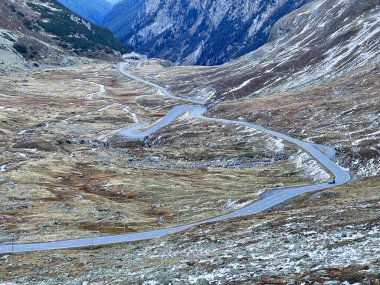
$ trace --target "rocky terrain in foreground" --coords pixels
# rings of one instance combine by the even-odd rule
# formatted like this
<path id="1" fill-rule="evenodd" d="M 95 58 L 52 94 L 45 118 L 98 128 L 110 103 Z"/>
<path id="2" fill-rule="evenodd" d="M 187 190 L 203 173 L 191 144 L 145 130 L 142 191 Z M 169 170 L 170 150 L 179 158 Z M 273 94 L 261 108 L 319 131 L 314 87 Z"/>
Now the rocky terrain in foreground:
<path id="1" fill-rule="evenodd" d="M 98 248 L 0 256 L 0 280 L 9 284 L 201 284 L 322 284 L 328 285 L 341 284 L 380 284 L 380 250 L 378 246 L 380 239 L 380 188 L 372 186 L 379 178 L 371 178 L 329 191 L 303 196 L 280 209 L 249 217 L 207 225 L 168 237 L 156 240 Z M 364 191 L 362 185 L 367 185 Z"/>

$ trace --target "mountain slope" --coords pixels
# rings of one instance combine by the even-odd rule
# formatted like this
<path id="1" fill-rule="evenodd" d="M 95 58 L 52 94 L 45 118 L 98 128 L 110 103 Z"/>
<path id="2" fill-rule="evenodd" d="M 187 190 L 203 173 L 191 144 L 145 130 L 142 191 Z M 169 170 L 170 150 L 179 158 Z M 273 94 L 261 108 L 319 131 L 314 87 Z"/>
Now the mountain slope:
<path id="1" fill-rule="evenodd" d="M 267 42 L 273 24 L 280 18 L 311 0 L 281 0 L 277 1 L 245 0 L 236 1 L 230 0 L 217 1 L 179 0 L 156 1 L 144 0 L 133 1 L 125 0 L 115 6 L 105 18 L 104 23 L 120 40 L 136 50 L 149 56 L 168 59 L 176 63 L 210 65 L 219 64 L 238 57 L 258 48 Z"/>
<path id="2" fill-rule="evenodd" d="M 111 32 L 105 29 L 92 24 L 81 18 L 54 0 L 34 1 L 27 0 L 19 1 L 8 0 L 0 2 L 0 15 L 3 20 L 0 21 L 0 44 L 1 60 L 0 69 L 3 72 L 44 64 L 54 65 L 59 64 L 68 64 L 78 62 L 78 57 L 82 57 L 104 59 L 115 59 L 117 56 L 117 52 L 127 52 L 126 48 L 114 38 Z"/>
<path id="3" fill-rule="evenodd" d="M 122 41 L 126 42 L 126 35 L 133 34 L 132 22 L 133 22 L 140 10 L 142 10 L 145 0 L 124 0 L 114 5 L 114 6 L 108 14 L 104 17 L 103 22 L 104 26 L 108 28 Z"/>
<path id="4" fill-rule="evenodd" d="M 83 0 L 79 1 L 75 0 L 59 0 L 59 2 L 74 12 L 92 22 L 96 24 L 101 24 L 105 15 L 110 11 L 112 7 L 111 3 L 105 0 Z"/>
<path id="5" fill-rule="evenodd" d="M 380 3 L 376 0 L 361 1 L 356 0 L 317 0 L 286 16 L 275 25 L 270 36 L 271 42 L 259 49 L 227 64 L 214 67 L 174 67 L 168 68 L 147 66 L 141 75 L 159 74 L 155 80 L 171 89 L 177 96 L 196 98 L 204 101 L 210 108 L 211 116 L 255 122 L 288 134 L 320 144 L 336 146 L 340 153 L 339 162 L 360 177 L 380 175 L 380 135 L 379 131 L 380 119 L 379 83 L 380 72 Z"/>
<path id="6" fill-rule="evenodd" d="M 199 95 L 197 86 L 206 86 L 214 90 L 213 96 L 208 99 L 209 102 L 223 101 L 232 99 L 278 92 L 282 92 L 320 84 L 330 81 L 372 64 L 378 64 L 380 60 L 380 43 L 378 39 L 380 35 L 380 3 L 376 0 L 369 0 L 364 2 L 356 0 L 343 1 L 339 0 L 330 1 L 324 0 L 315 1 L 284 17 L 273 28 L 270 37 L 270 42 L 259 49 L 236 60 L 221 66 L 211 67 L 183 68 L 172 82 L 174 88 L 189 96 L 195 96 Z"/>

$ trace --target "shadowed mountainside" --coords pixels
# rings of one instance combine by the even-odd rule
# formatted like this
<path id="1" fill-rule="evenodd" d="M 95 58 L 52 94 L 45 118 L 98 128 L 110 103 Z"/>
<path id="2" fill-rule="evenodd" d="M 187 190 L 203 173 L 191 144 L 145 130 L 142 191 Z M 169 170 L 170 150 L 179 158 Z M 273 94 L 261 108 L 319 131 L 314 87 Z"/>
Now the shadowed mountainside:
<path id="1" fill-rule="evenodd" d="M 57 0 L 62 4 L 74 12 L 80 15 L 93 23 L 101 25 L 105 16 L 112 8 L 112 4 L 105 0 L 80 0 L 82 1 L 74 0 Z"/>
<path id="2" fill-rule="evenodd" d="M 282 0 L 278 1 L 246 0 L 237 1 L 229 0 L 215 1 L 183 0 L 172 0 L 160 1 L 140 0 L 136 1 L 125 0 L 114 6 L 114 7 L 104 20 L 104 25 L 114 32 L 117 38 L 131 48 L 152 57 L 157 57 L 167 59 L 179 64 L 189 64 L 212 65 L 219 64 L 238 57 L 258 48 L 267 42 L 272 26 L 283 16 L 309 2 L 311 0 Z"/>

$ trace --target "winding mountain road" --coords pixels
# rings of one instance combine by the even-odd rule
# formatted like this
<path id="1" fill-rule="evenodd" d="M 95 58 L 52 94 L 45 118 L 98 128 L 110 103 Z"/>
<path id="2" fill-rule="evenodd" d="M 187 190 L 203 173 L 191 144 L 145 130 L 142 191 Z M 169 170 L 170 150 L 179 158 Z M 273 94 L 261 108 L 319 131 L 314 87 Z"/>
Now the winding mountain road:
<path id="1" fill-rule="evenodd" d="M 347 183 L 350 179 L 350 175 L 343 169 L 334 163 L 330 158 L 335 153 L 333 148 L 314 144 L 302 141 L 277 132 L 272 131 L 256 124 L 240 121 L 212 118 L 203 115 L 207 110 L 198 100 L 177 98 L 163 87 L 135 76 L 127 71 L 128 63 L 124 62 L 119 65 L 119 71 L 132 79 L 155 88 L 163 95 L 174 99 L 184 101 L 194 105 L 184 105 L 175 107 L 163 118 L 154 124 L 150 126 L 140 123 L 117 134 L 135 140 L 141 140 L 160 129 L 166 126 L 185 113 L 189 112 L 191 116 L 207 121 L 244 126 L 266 133 L 274 137 L 282 139 L 298 146 L 312 156 L 335 176 L 335 184 L 323 183 L 312 185 L 279 189 L 269 196 L 248 206 L 233 212 L 203 221 L 186 225 L 164 229 L 137 233 L 105 236 L 90 238 L 85 238 L 51 242 L 32 243 L 24 244 L 10 244 L 0 245 L 0 253 L 27 252 L 76 248 L 145 240 L 156 238 L 175 233 L 188 229 L 195 226 L 217 221 L 259 213 L 269 209 L 281 203 L 305 193 L 322 190 L 338 186 Z M 142 132 L 138 131 L 145 128 Z"/>

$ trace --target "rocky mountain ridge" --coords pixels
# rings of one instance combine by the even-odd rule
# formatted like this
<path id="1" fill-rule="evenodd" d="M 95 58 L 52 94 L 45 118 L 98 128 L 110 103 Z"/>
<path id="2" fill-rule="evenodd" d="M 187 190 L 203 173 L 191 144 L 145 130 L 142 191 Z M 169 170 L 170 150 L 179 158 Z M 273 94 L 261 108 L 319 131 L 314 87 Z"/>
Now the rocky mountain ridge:
<path id="1" fill-rule="evenodd" d="M 141 0 L 136 1 L 124 0 L 117 4 L 106 16 L 103 23 L 106 27 L 113 31 L 116 36 L 129 47 L 141 53 L 146 54 L 151 57 L 157 57 L 170 60 L 178 64 L 184 64 L 211 65 L 220 64 L 243 55 L 261 46 L 267 42 L 273 25 L 282 17 L 309 2 L 311 0 L 283 0 L 275 1 L 247 0 L 235 1 L 231 0 L 215 1 L 209 0 L 205 1 L 193 0 L 167 0 L 163 1 Z"/>

